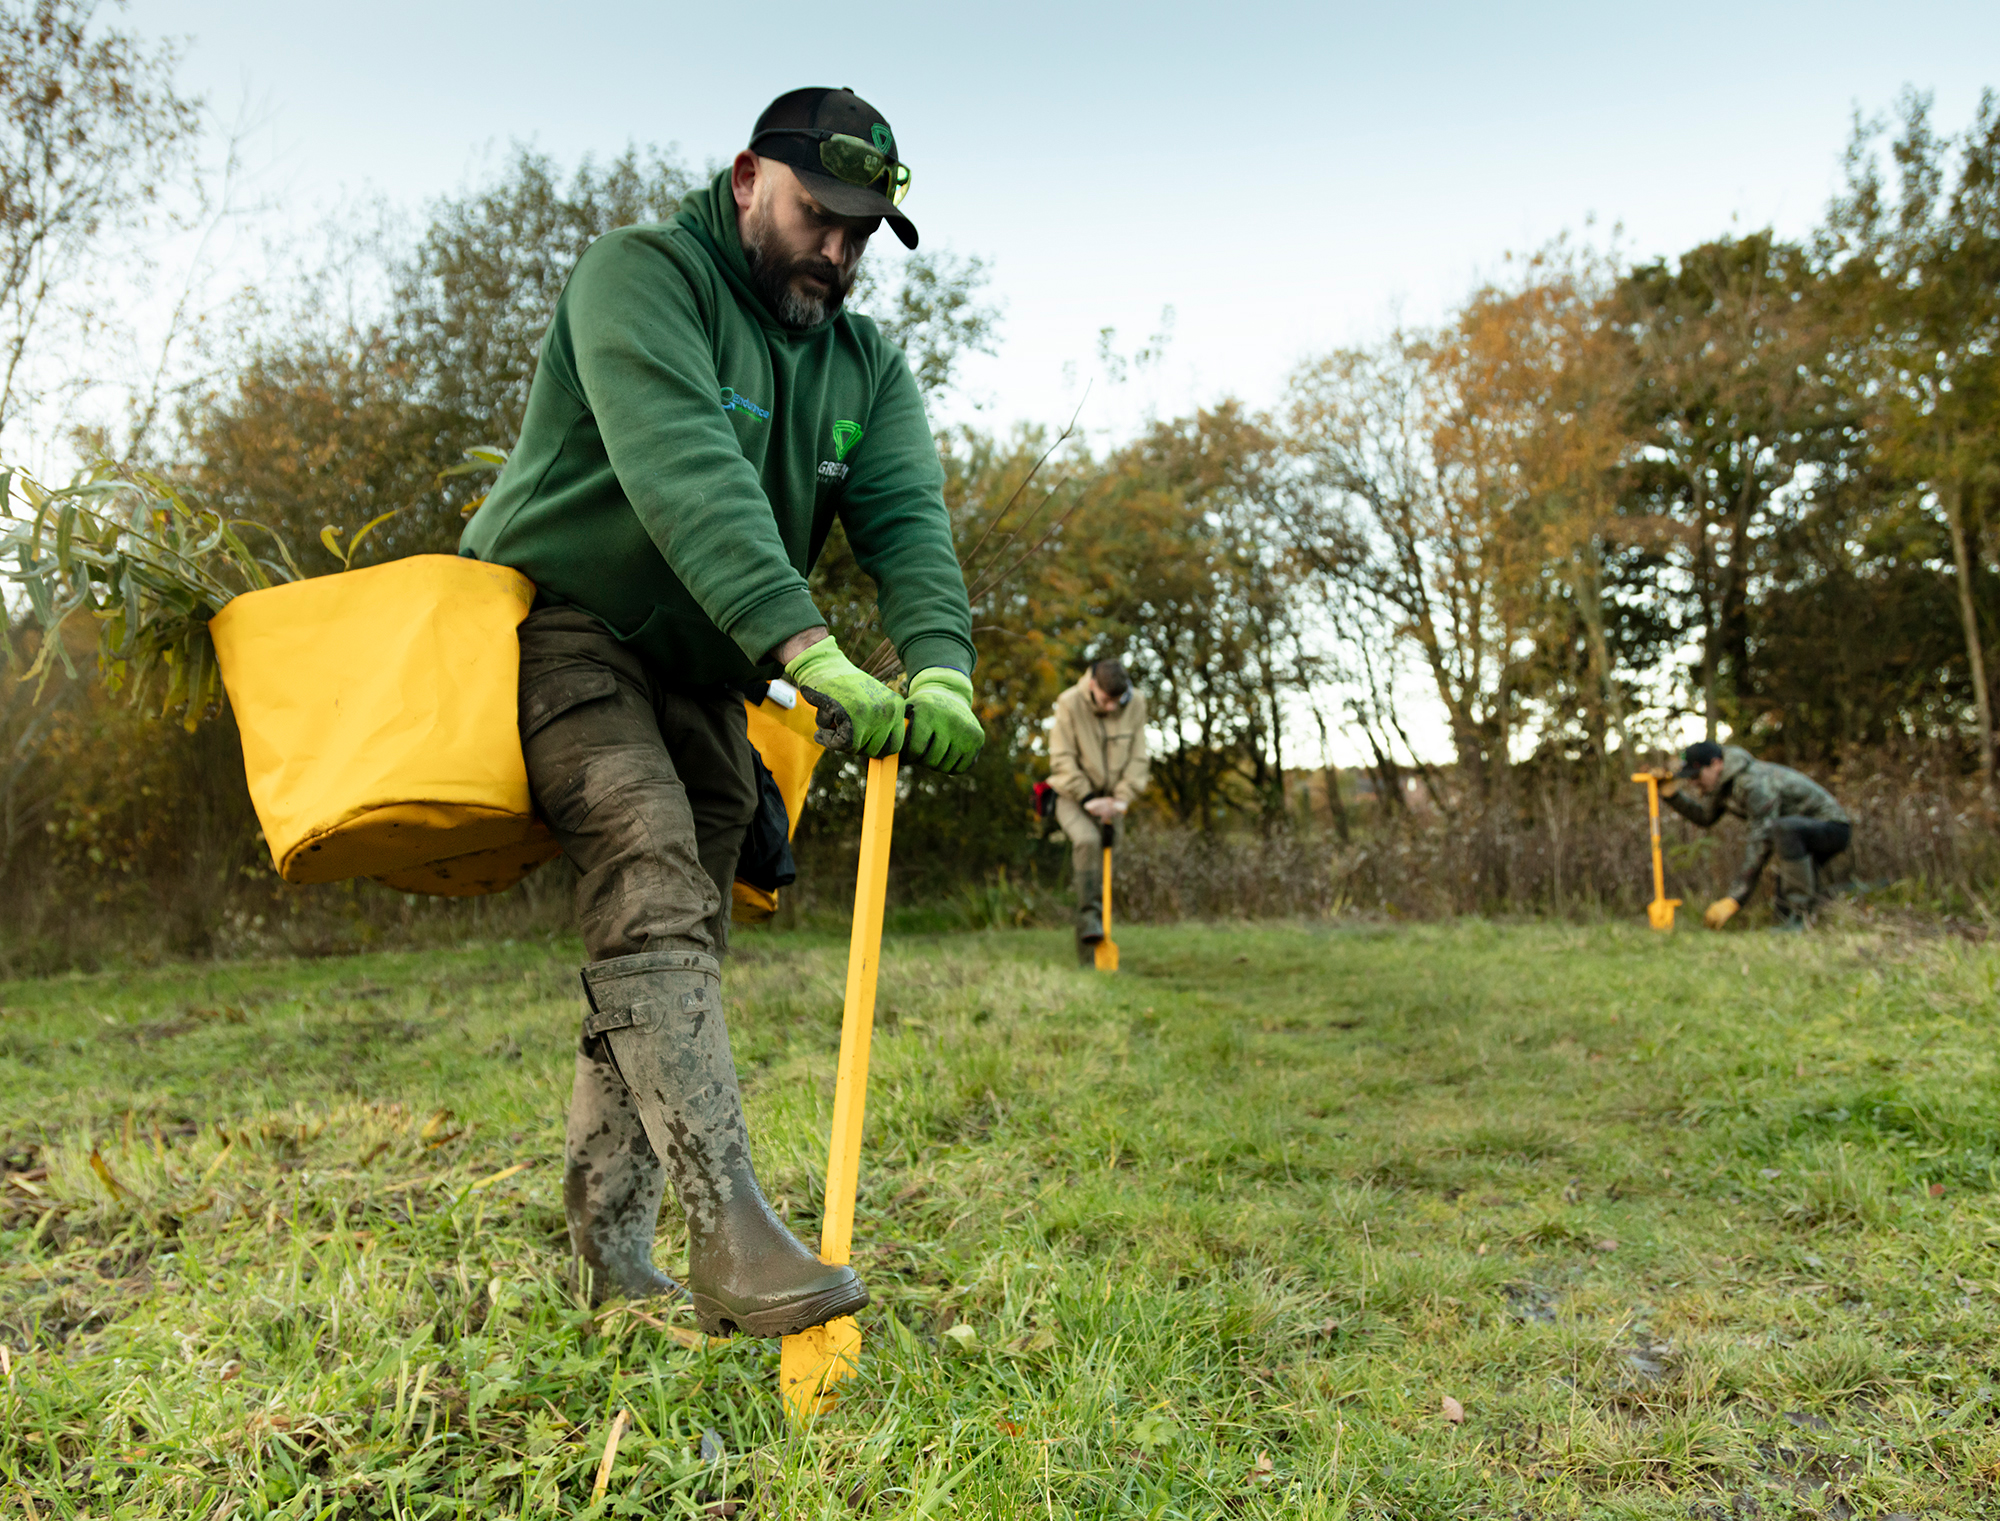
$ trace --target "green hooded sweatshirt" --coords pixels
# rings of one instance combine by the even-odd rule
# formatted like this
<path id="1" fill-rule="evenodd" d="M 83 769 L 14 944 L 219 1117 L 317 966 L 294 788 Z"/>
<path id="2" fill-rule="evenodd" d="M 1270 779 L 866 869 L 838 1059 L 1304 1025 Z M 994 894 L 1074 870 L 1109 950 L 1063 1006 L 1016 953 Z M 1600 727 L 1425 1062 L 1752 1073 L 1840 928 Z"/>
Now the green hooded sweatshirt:
<path id="1" fill-rule="evenodd" d="M 494 487 L 463 533 L 460 553 L 520 569 L 546 599 L 590 611 L 673 685 L 697 687 L 776 674 L 764 657 L 792 635 L 825 622 L 805 583 L 838 514 L 860 566 L 876 582 L 884 627 L 910 673 L 932 666 L 973 669 L 969 606 L 942 494 L 943 475 L 919 392 L 904 356 L 868 318 L 843 312 L 806 332 L 786 331 L 756 294 L 736 231 L 736 209 L 725 169 L 665 224 L 624 227 L 594 242 L 572 271 L 542 345 L 519 441 Z"/>

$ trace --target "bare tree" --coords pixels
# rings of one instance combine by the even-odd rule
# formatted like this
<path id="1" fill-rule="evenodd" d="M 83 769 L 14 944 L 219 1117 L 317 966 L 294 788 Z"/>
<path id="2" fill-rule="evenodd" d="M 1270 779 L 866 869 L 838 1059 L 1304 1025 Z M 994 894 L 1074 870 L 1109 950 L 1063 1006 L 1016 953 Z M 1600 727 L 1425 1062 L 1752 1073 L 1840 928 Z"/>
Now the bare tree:
<path id="1" fill-rule="evenodd" d="M 91 0 L 0 0 L 0 430 L 16 419 L 44 383 L 31 359 L 36 341 L 53 322 L 88 316 L 82 301 L 93 275 L 117 256 L 114 235 L 134 229 L 191 157 L 200 122 L 200 103 L 174 87 L 180 48 L 102 24 L 105 7 Z"/>
<path id="2" fill-rule="evenodd" d="M 1291 520 L 1300 548 L 1314 571 L 1332 581 L 1377 624 L 1414 647 L 1447 713 L 1462 774 L 1485 788 L 1505 780 L 1516 644 L 1521 629 L 1511 494 L 1494 462 L 1452 442 L 1457 397 L 1444 381 L 1431 343 L 1400 332 L 1374 351 L 1338 351 L 1294 375 L 1290 435 L 1308 480 L 1307 506 Z"/>

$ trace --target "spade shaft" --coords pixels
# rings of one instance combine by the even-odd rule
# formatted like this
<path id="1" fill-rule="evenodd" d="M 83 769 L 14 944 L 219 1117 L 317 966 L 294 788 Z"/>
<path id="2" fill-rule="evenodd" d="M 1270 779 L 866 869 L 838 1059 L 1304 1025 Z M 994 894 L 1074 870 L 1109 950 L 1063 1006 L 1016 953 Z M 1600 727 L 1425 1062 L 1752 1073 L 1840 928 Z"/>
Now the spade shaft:
<path id="1" fill-rule="evenodd" d="M 1102 877 L 1102 937 L 1095 947 L 1094 956 L 1095 969 L 1105 971 L 1118 971 L 1119 953 L 1112 932 L 1113 868 L 1112 827 L 1108 825 L 1103 828 Z"/>
<path id="2" fill-rule="evenodd" d="M 886 893 L 898 756 L 869 760 L 831 1133 L 820 1256 L 829 1265 L 847 1264 L 850 1254 Z M 850 1315 L 781 1339 L 780 1388 L 795 1418 L 803 1420 L 832 1408 L 834 1385 L 854 1373 L 862 1338 L 857 1324 Z"/>

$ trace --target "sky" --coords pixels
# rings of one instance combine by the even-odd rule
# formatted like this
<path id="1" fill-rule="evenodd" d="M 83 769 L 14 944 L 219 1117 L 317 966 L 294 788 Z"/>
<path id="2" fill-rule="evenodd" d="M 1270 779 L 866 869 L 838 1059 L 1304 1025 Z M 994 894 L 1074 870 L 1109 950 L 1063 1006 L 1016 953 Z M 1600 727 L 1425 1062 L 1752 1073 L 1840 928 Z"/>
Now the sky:
<path id="1" fill-rule="evenodd" d="M 1943 1 L 1900 15 L 1884 4 L 1535 5 L 1073 4 L 800 6 L 785 0 L 715 5 L 356 0 L 296 8 L 263 0 L 132 0 L 127 22 L 147 34 L 186 38 L 185 78 L 223 119 L 248 116 L 255 191 L 298 228 L 377 195 L 407 207 L 478 181 L 521 142 L 569 163 L 639 144 L 675 145 L 694 166 L 727 160 L 771 96 L 803 84 L 849 85 L 889 118 L 915 174 L 906 207 L 930 247 L 986 259 L 1003 313 L 999 353 L 969 366 L 955 420 L 1062 422 L 1089 385 L 1083 425 L 1102 436 L 1232 394 L 1270 406 L 1294 365 L 1327 349 L 1436 319 L 1479 281 L 1563 233 L 1618 242 L 1635 259 L 1673 253 L 1728 230 L 1807 231 L 1833 191 L 1855 111 L 1882 113 L 1906 85 L 1936 92 L 1938 122 L 1957 129 L 2000 73 L 2000 5 Z M 1165 358 L 1120 386 L 1096 362 L 1104 328 L 1126 356 L 1166 331 Z M 902 249 L 885 231 L 868 258 L 893 264 Z"/>

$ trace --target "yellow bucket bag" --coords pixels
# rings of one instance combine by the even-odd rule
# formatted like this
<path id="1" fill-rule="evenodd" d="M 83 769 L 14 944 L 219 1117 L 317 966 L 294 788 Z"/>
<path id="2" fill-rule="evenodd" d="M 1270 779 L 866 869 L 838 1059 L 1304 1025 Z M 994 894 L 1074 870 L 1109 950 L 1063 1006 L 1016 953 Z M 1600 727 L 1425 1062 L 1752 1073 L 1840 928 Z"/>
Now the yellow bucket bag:
<path id="1" fill-rule="evenodd" d="M 462 897 L 504 890 L 561 849 L 534 815 L 518 730 L 519 625 L 531 608 L 535 587 L 516 570 L 457 556 L 423 555 L 243 594 L 230 601 L 208 625 L 241 737 L 250 794 L 278 873 L 288 882 L 313 884 L 366 875 L 402 891 Z"/>

